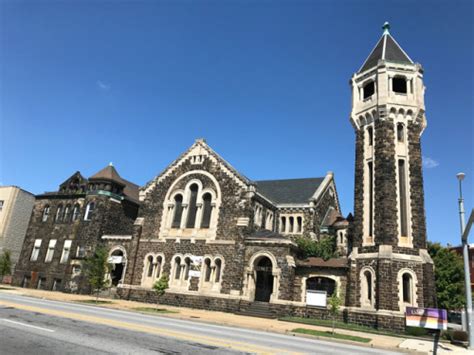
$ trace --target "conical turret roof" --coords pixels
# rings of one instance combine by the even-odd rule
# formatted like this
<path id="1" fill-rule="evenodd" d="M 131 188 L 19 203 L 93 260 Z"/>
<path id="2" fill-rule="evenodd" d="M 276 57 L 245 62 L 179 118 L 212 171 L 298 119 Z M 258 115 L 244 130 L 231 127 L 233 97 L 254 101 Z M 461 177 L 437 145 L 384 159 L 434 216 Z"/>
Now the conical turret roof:
<path id="1" fill-rule="evenodd" d="M 391 62 L 414 64 L 412 60 L 391 35 L 389 31 L 390 26 L 387 21 L 383 27 L 384 31 L 382 36 L 358 72 L 362 72 L 376 66 L 379 60 L 383 60 Z"/>

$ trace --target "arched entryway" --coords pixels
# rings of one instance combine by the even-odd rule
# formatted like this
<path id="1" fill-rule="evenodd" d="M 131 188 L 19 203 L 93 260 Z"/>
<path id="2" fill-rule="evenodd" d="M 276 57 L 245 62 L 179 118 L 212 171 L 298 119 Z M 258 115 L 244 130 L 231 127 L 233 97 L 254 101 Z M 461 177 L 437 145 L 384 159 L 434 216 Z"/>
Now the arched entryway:
<path id="1" fill-rule="evenodd" d="M 124 272 L 126 264 L 126 258 L 123 249 L 114 249 L 110 255 L 109 259 L 109 263 L 112 265 L 110 273 L 111 281 L 111 287 L 115 287 L 123 281 Z"/>
<path id="2" fill-rule="evenodd" d="M 259 259 L 256 262 L 255 268 L 256 276 L 255 301 L 269 302 L 273 291 L 273 285 L 274 279 L 272 271 L 273 269 L 272 261 L 268 257 L 264 256 Z"/>

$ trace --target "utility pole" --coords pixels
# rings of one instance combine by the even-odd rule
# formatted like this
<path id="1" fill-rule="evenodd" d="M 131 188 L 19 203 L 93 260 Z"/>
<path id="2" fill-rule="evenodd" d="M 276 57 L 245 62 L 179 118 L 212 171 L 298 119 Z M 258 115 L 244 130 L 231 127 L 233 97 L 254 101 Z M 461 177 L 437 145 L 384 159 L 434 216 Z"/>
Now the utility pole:
<path id="1" fill-rule="evenodd" d="M 469 345 L 468 343 L 468 349 L 474 350 L 474 332 L 472 318 L 472 298 L 471 289 L 469 257 L 469 246 L 467 238 L 464 233 L 465 229 L 464 210 L 464 200 L 462 194 L 462 182 L 465 176 L 465 173 L 459 173 L 456 175 L 459 182 L 459 209 L 460 221 L 462 244 L 464 265 L 465 285 L 466 307 L 466 316 Z"/>

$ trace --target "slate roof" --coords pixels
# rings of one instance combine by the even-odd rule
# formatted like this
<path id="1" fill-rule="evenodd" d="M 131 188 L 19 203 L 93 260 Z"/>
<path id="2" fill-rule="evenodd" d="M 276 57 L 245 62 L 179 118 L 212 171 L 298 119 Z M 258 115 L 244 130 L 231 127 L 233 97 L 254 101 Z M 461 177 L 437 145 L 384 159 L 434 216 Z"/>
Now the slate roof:
<path id="1" fill-rule="evenodd" d="M 255 181 L 257 192 L 258 192 L 277 204 L 308 203 L 309 200 L 314 194 L 324 179 L 322 176 L 318 178 L 288 179 L 282 180 L 271 180 Z"/>
<path id="2" fill-rule="evenodd" d="M 317 267 L 338 268 L 347 268 L 348 266 L 348 259 L 344 257 L 340 258 L 333 258 L 326 260 L 323 259 L 318 257 L 310 257 L 304 260 L 297 260 L 296 264 L 298 265 L 296 266 L 307 267 Z"/>
<path id="3" fill-rule="evenodd" d="M 383 34 L 379 41 L 366 60 L 360 69 L 359 73 L 369 69 L 376 66 L 379 60 L 383 60 L 391 62 L 414 64 L 410 57 L 406 54 L 400 46 L 388 32 Z"/>

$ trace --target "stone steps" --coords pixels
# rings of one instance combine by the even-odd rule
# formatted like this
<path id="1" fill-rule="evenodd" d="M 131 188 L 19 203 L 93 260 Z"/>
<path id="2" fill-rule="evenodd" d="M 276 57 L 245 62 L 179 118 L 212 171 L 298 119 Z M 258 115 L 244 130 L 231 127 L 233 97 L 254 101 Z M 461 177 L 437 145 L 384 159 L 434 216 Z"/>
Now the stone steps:
<path id="1" fill-rule="evenodd" d="M 275 314 L 271 309 L 270 304 L 266 302 L 254 302 L 249 305 L 245 307 L 242 307 L 234 314 L 256 317 L 271 319 L 274 319 L 278 317 Z"/>

